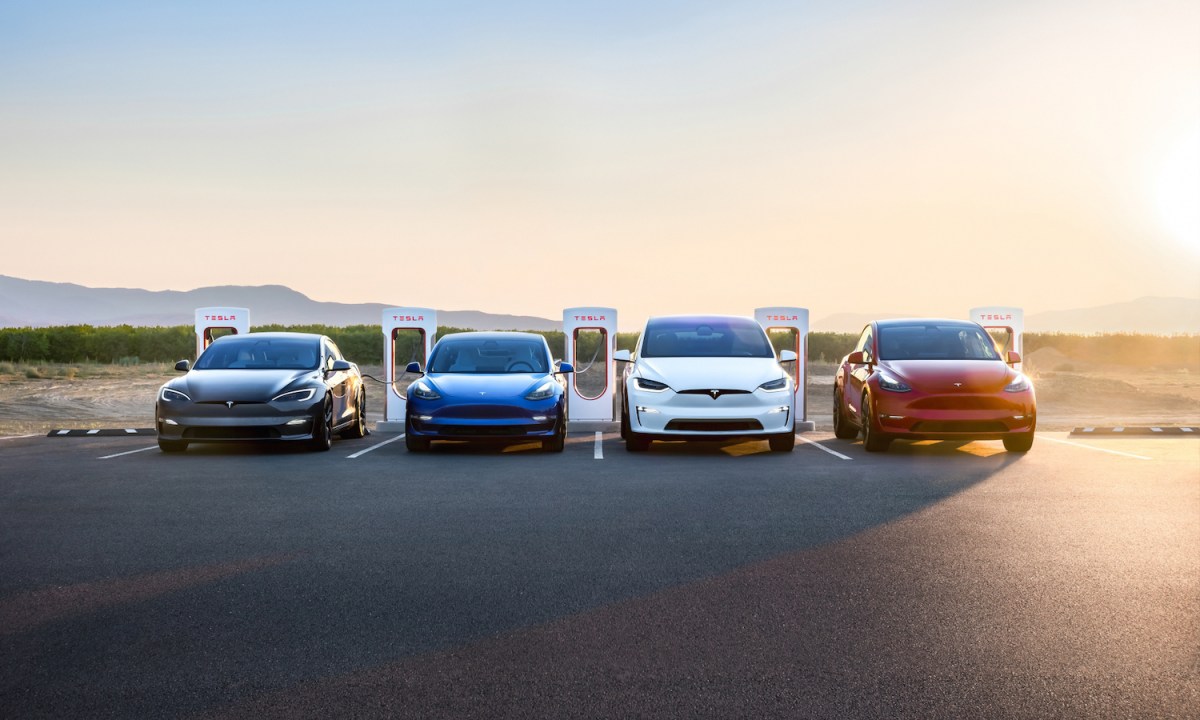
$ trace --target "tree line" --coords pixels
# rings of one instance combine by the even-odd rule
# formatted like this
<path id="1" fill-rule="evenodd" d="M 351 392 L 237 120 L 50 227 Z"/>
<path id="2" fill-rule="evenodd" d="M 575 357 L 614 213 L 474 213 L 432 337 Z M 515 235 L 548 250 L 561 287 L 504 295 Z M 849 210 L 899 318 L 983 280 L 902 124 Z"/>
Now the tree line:
<path id="1" fill-rule="evenodd" d="M 153 327 L 72 325 L 35 328 L 0 328 L 0 361 L 68 363 L 125 363 L 168 362 L 195 357 L 195 336 L 192 326 Z M 1026 333 L 1025 355 L 1049 346 L 1078 362 L 1135 366 L 1200 367 L 1200 335 L 1165 336 L 1134 334 L 1079 335 L 1056 333 Z M 283 331 L 310 332 L 329 336 L 349 359 L 361 364 L 376 365 L 383 363 L 384 337 L 378 325 L 357 325 L 341 327 L 318 325 L 257 325 L 254 331 Z M 808 335 L 808 358 L 815 362 L 835 362 L 852 349 L 858 333 L 813 332 Z M 396 337 L 396 354 L 401 363 L 408 357 L 419 359 L 419 337 L 415 331 L 403 331 Z M 600 333 L 584 333 L 579 336 L 577 356 L 582 362 L 599 355 Z M 541 331 L 556 358 L 564 357 L 565 337 L 562 331 Z M 617 349 L 634 349 L 639 333 L 624 333 L 616 335 Z M 771 339 L 777 349 L 791 346 L 792 338 L 773 333 Z M 438 328 L 438 337 L 467 330 L 445 326 Z"/>

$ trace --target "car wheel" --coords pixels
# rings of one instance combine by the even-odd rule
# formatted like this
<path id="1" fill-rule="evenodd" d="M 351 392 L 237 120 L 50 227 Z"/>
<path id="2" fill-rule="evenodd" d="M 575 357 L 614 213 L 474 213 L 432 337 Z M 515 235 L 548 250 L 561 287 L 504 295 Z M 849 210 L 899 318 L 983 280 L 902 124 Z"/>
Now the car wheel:
<path id="1" fill-rule="evenodd" d="M 1011 453 L 1024 453 L 1030 450 L 1034 441 L 1034 433 L 1032 431 L 1003 438 L 1003 443 L 1006 450 Z"/>
<path id="2" fill-rule="evenodd" d="M 566 431 L 565 423 L 560 419 L 559 426 L 552 437 L 542 441 L 542 450 L 546 452 L 560 453 L 564 451 Z"/>
<path id="3" fill-rule="evenodd" d="M 652 441 L 649 437 L 643 434 L 630 431 L 625 439 L 625 447 L 628 452 L 644 452 L 648 450 Z"/>
<path id="4" fill-rule="evenodd" d="M 168 440 L 160 438 L 158 440 L 158 445 L 161 451 L 167 453 L 178 453 L 186 451 L 188 445 L 188 441 Z"/>
<path id="5" fill-rule="evenodd" d="M 771 452 L 789 452 L 793 451 L 795 445 L 796 439 L 794 428 L 792 432 L 776 434 L 768 437 Z"/>
<path id="6" fill-rule="evenodd" d="M 853 439 L 858 435 L 858 429 L 850 421 L 845 412 L 845 402 L 841 388 L 835 385 L 834 392 L 833 423 L 835 437 L 843 440 Z"/>
<path id="7" fill-rule="evenodd" d="M 411 425 L 411 421 L 406 418 L 405 425 L 405 445 L 407 450 L 411 452 L 423 452 L 429 450 L 430 446 L 430 440 L 416 437 L 412 431 Z"/>
<path id="8" fill-rule="evenodd" d="M 628 405 L 626 401 L 623 405 L 620 421 L 620 436 L 622 440 L 627 439 L 630 431 L 629 424 Z"/>
<path id="9" fill-rule="evenodd" d="M 365 437 L 367 433 L 365 414 L 366 410 L 365 397 L 365 393 L 360 389 L 355 406 L 355 419 L 352 425 L 341 433 L 341 437 L 349 439 L 357 439 Z"/>
<path id="10" fill-rule="evenodd" d="M 885 435 L 876 428 L 877 422 L 874 416 L 874 409 L 869 394 L 864 394 L 861 409 L 862 428 L 864 449 L 868 452 L 886 452 L 891 443 L 891 438 Z"/>
<path id="11" fill-rule="evenodd" d="M 313 438 L 309 441 L 311 450 L 322 452 L 330 450 L 332 446 L 332 401 L 327 395 L 322 405 L 320 418 L 314 420 Z"/>

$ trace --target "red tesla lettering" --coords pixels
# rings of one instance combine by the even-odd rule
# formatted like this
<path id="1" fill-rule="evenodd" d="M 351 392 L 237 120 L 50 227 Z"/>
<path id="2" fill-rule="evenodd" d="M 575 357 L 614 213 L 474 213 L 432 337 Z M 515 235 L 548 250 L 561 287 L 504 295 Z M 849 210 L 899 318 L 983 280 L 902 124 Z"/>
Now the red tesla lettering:
<path id="1" fill-rule="evenodd" d="M 424 316 L 422 315 L 415 316 L 411 315 L 394 315 L 393 318 L 394 321 L 407 321 L 411 322 L 416 321 L 424 321 Z"/>
<path id="2" fill-rule="evenodd" d="M 606 316 L 602 315 L 598 316 L 586 315 L 577 315 L 573 318 L 578 321 L 601 321 L 606 320 Z"/>
<path id="3" fill-rule="evenodd" d="M 767 320 L 774 321 L 791 321 L 798 320 L 798 315 L 767 315 Z"/>
<path id="4" fill-rule="evenodd" d="M 235 315 L 226 316 L 224 315 L 204 315 L 205 320 L 212 321 L 235 321 L 238 317 Z"/>

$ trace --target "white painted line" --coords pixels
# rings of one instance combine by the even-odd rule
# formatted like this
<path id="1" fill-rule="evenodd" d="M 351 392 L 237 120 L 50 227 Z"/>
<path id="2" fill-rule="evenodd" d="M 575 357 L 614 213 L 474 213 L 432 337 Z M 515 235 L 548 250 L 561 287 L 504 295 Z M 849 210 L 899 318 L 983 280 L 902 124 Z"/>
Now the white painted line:
<path id="1" fill-rule="evenodd" d="M 1119 433 L 1123 432 L 1125 428 L 1123 427 L 1117 427 L 1113 428 L 1113 433 Z"/>
<path id="2" fill-rule="evenodd" d="M 128 434 L 137 434 L 137 430 L 136 429 L 126 428 L 125 431 Z"/>
<path id="3" fill-rule="evenodd" d="M 1189 427 L 1182 427 L 1181 430 L 1183 432 L 1189 433 L 1193 432 L 1193 428 Z"/>
<path id="4" fill-rule="evenodd" d="M 1090 445 L 1038 435 L 1039 439 L 1050 441 L 1081 448 L 1142 460 L 1153 460 L 1153 458 L 1126 452 L 1097 447 Z"/>
<path id="5" fill-rule="evenodd" d="M 34 437 L 38 435 L 34 434 L 26 434 L 28 435 L 10 436 L 6 436 L 0 437 L 0 441 L 7 440 L 11 440 L 25 438 Z"/>
<path id="6" fill-rule="evenodd" d="M 603 459 L 603 448 L 602 450 L 603 433 L 599 431 L 595 432 L 594 459 L 598 460 Z"/>
<path id="7" fill-rule="evenodd" d="M 126 455 L 157 449 L 158 445 L 157 444 L 152 446 L 141 448 L 134 450 L 118 453 L 99 457 L 98 459 L 109 459 Z"/>
<path id="8" fill-rule="evenodd" d="M 1159 433 L 1163 432 L 1162 428 L 1160 427 L 1152 427 L 1151 430 L 1153 432 Z"/>
<path id="9" fill-rule="evenodd" d="M 1094 427 L 1085 427 L 1084 429 L 1083 427 L 1083 432 L 1088 433 L 1090 433 L 1094 431 Z"/>
<path id="10" fill-rule="evenodd" d="M 61 430 L 58 430 L 56 434 L 56 435 L 61 436 L 68 435 L 70 431 L 71 430 L 65 429 Z"/>
<path id="11" fill-rule="evenodd" d="M 99 433 L 99 429 L 90 429 L 92 430 L 88 430 L 86 434 L 89 435 L 95 435 Z"/>
<path id="12" fill-rule="evenodd" d="M 382 447 L 391 443 L 405 438 L 405 434 L 402 433 L 394 437 L 353 454 L 346 456 L 346 459 L 354 459 L 381 447 Z"/>
<path id="13" fill-rule="evenodd" d="M 852 460 L 852 458 L 839 452 L 833 450 L 827 447 L 822 444 L 799 435 L 796 435 L 797 439 L 803 442 L 814 446 L 830 454 L 843 460 Z"/>

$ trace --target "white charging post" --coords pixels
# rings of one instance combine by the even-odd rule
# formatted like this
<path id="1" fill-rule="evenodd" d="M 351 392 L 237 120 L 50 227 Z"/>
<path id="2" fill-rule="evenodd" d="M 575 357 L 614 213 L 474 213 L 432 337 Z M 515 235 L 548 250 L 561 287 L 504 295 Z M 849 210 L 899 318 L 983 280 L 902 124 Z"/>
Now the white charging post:
<path id="1" fill-rule="evenodd" d="M 249 310 L 245 308 L 225 307 L 207 307 L 195 309 L 196 358 L 214 341 L 214 331 L 230 331 L 222 334 L 244 334 L 249 332 Z"/>
<path id="2" fill-rule="evenodd" d="M 405 374 L 405 369 L 410 362 L 419 362 L 424 370 L 436 338 L 437 328 L 437 313 L 434 309 L 414 307 L 393 307 L 382 310 L 382 331 L 384 338 L 384 360 L 385 388 L 384 421 L 376 424 L 376 430 L 382 432 L 403 432 L 407 399 L 398 384 Z M 397 354 L 397 341 L 402 333 L 416 333 L 406 342 L 402 342 L 401 355 Z"/>
<path id="3" fill-rule="evenodd" d="M 808 309 L 795 307 L 764 307 L 754 310 L 755 319 L 769 335 L 772 329 L 793 331 L 794 345 L 792 349 L 797 355 L 793 371 L 795 394 L 796 419 L 795 426 L 797 432 L 815 431 L 815 422 L 807 419 L 807 402 L 808 370 L 807 363 L 808 349 L 809 315 Z"/>
<path id="4" fill-rule="evenodd" d="M 994 339 L 1002 357 L 1007 359 L 1007 351 L 1015 351 L 1024 357 L 1023 338 L 1024 328 L 1023 309 L 1014 307 L 990 306 L 971 308 L 969 315 L 970 320 L 983 326 Z M 1020 371 L 1024 360 L 1013 367 Z"/>
<path id="5" fill-rule="evenodd" d="M 615 364 L 612 358 L 615 347 L 617 328 L 617 310 L 605 307 L 576 307 L 563 310 L 563 328 L 565 339 L 565 360 L 574 366 L 576 372 L 566 375 L 568 398 L 568 420 L 601 423 L 614 422 Z"/>

